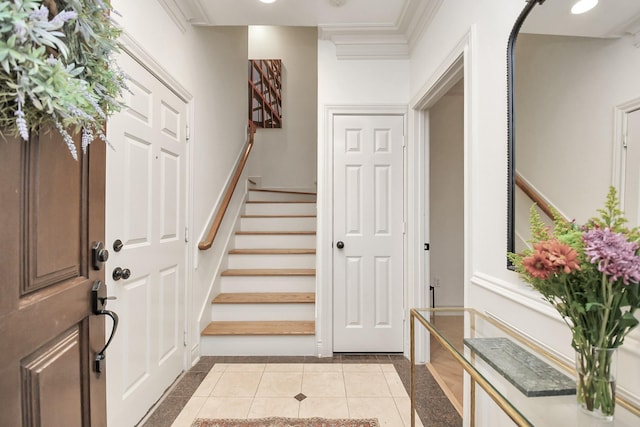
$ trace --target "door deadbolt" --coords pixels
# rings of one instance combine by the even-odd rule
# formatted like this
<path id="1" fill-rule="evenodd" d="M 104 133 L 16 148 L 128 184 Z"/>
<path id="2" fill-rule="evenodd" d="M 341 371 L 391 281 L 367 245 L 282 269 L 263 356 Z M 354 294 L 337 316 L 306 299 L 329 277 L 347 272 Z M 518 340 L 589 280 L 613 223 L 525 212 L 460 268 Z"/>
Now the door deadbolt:
<path id="1" fill-rule="evenodd" d="M 107 261 L 109 257 L 109 251 L 104 247 L 104 243 L 100 241 L 101 242 L 94 242 L 92 246 L 92 265 L 94 270 L 101 270 L 103 263 Z"/>
<path id="2" fill-rule="evenodd" d="M 113 250 L 116 252 L 120 252 L 122 249 L 124 245 L 122 241 L 119 239 L 118 239 L 114 241 L 113 246 Z"/>
<path id="3" fill-rule="evenodd" d="M 131 275 L 131 271 L 127 268 L 116 267 L 113 271 L 112 275 L 113 281 L 117 281 L 121 279 L 125 280 L 129 278 Z"/>

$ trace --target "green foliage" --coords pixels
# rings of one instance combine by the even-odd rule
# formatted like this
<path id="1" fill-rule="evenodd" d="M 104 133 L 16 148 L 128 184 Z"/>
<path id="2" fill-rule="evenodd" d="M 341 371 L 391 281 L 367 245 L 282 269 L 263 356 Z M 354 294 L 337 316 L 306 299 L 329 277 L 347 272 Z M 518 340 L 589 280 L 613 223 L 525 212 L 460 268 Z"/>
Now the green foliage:
<path id="1" fill-rule="evenodd" d="M 75 159 L 75 148 L 67 131 L 76 132 L 83 129 L 83 149 L 97 135 L 105 139 L 102 129 L 108 116 L 122 107 L 118 99 L 126 86 L 125 77 L 113 59 L 113 55 L 120 47 L 118 40 L 121 31 L 111 17 L 112 10 L 109 0 L 13 0 L 0 3 L 0 111 L 0 129 L 28 139 L 30 131 L 37 131 L 44 125 L 55 125 L 61 132 Z M 51 5 L 52 11 L 45 4 Z"/>

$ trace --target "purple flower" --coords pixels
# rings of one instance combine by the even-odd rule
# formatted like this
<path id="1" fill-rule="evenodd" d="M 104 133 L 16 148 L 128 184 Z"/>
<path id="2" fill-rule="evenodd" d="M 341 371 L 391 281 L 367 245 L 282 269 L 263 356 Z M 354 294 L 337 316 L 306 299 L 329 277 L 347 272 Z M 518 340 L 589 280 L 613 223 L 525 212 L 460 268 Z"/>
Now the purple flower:
<path id="1" fill-rule="evenodd" d="M 85 126 L 82 130 L 82 136 L 81 145 L 83 153 L 87 154 L 86 153 L 87 148 L 92 141 L 94 137 L 93 138 L 93 133 L 90 128 L 86 127 Z"/>
<path id="2" fill-rule="evenodd" d="M 44 22 L 48 21 L 49 10 L 46 6 L 42 5 L 41 6 L 41 7 L 32 11 L 29 16 L 32 21 L 40 21 Z"/>
<path id="3" fill-rule="evenodd" d="M 638 248 L 638 243 L 628 241 L 624 234 L 612 232 L 609 228 L 602 229 L 596 228 L 584 233 L 583 238 L 585 245 L 585 253 L 592 264 L 598 263 L 598 270 L 608 276 L 610 281 L 613 282 L 621 278 L 624 284 L 627 285 L 631 282 L 636 283 L 640 282 L 640 257 L 635 254 Z"/>
<path id="4" fill-rule="evenodd" d="M 77 13 L 73 11 L 61 11 L 63 12 L 59 12 L 51 21 L 51 25 L 52 24 L 56 26 L 61 26 L 68 21 L 77 18 Z"/>
<path id="5" fill-rule="evenodd" d="M 17 110 L 13 113 L 16 117 L 15 122 L 19 132 L 20 136 L 27 142 L 29 138 L 28 126 L 26 121 L 24 112 L 22 110 L 22 104 L 19 98 L 16 99 L 18 105 Z"/>
<path id="6" fill-rule="evenodd" d="M 13 31 L 15 35 L 16 35 L 19 42 L 22 43 L 26 40 L 27 36 L 27 29 L 23 21 L 19 21 L 14 24 L 14 28 Z"/>
<path id="7" fill-rule="evenodd" d="M 57 65 L 58 63 L 58 59 L 53 56 L 54 55 L 49 55 L 49 56 L 45 61 L 48 65 L 53 66 Z"/>

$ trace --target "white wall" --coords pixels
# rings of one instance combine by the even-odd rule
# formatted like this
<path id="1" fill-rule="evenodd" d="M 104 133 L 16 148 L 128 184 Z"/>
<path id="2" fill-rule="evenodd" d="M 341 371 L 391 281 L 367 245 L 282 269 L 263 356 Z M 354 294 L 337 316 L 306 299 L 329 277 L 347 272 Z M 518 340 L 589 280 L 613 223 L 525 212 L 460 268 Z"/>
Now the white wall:
<path id="1" fill-rule="evenodd" d="M 640 80 L 637 75 L 640 68 L 640 49 L 636 48 L 631 37 L 616 39 L 600 39 L 580 37 L 547 36 L 524 34 L 519 37 L 516 46 L 516 169 L 566 216 L 581 223 L 592 217 L 603 204 L 609 187 L 612 183 L 614 135 L 614 107 L 640 96 Z"/>
<path id="2" fill-rule="evenodd" d="M 469 289 L 467 304 L 482 311 L 489 311 L 544 344 L 562 353 L 569 361 L 573 358 L 569 330 L 550 307 L 533 292 L 512 272 L 506 269 L 506 204 L 507 196 L 506 173 L 506 140 L 507 136 L 506 97 L 506 48 L 509 32 L 524 3 L 510 0 L 460 0 L 443 3 L 437 15 L 413 51 L 411 62 L 411 95 L 415 100 L 424 95 L 426 82 L 433 81 L 436 72 L 447 60 L 456 45 L 470 32 L 472 40 L 470 70 L 469 93 L 464 94 L 470 104 L 470 131 L 467 158 L 466 214 L 468 227 L 465 231 L 468 244 L 466 248 Z M 640 398 L 640 369 L 637 362 L 640 358 L 640 331 L 635 331 L 627 338 L 619 362 L 630 368 L 619 379 L 618 386 Z M 603 197 L 597 195 L 598 202 Z"/>
<path id="3" fill-rule="evenodd" d="M 430 284 L 435 286 L 434 293 L 436 306 L 441 307 L 464 306 L 464 300 L 464 168 L 464 95 L 459 91 L 447 94 L 429 109 L 429 209 L 430 227 L 429 240 L 430 244 L 429 259 Z"/>
<path id="4" fill-rule="evenodd" d="M 192 200 L 193 199 L 190 249 L 194 255 L 194 261 L 197 266 L 193 275 L 193 287 L 189 306 L 190 326 L 189 333 L 193 351 L 196 356 L 200 332 L 196 317 L 203 310 L 221 255 L 213 249 L 209 251 L 198 251 L 196 247 L 199 239 L 206 230 L 212 213 L 222 197 L 225 184 L 233 172 L 232 168 L 245 142 L 247 119 L 246 114 L 247 92 L 246 74 L 247 54 L 247 29 L 236 27 L 204 28 L 185 25 L 185 33 L 178 27 L 156 0 L 113 0 L 114 7 L 122 16 L 116 18 L 127 33 L 177 81 L 192 95 L 191 141 L 193 153 L 191 171 L 193 177 Z"/>
<path id="5" fill-rule="evenodd" d="M 315 190 L 316 179 L 317 89 L 317 29 L 313 27 L 292 27 L 250 26 L 249 31 L 249 59 L 282 59 L 282 98 L 283 124 L 281 129 L 258 129 L 260 139 L 254 147 L 250 165 L 251 175 L 261 177 L 261 187 L 282 188 L 295 188 Z"/>

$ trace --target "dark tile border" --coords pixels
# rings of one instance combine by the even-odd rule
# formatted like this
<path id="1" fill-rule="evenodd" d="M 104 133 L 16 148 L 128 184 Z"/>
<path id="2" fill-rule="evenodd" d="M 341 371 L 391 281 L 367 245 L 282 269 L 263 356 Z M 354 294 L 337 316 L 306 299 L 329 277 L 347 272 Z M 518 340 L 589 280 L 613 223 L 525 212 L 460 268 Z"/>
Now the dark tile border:
<path id="1" fill-rule="evenodd" d="M 368 363 L 393 364 L 408 393 L 410 392 L 410 361 L 401 354 L 338 354 L 331 357 L 321 358 L 309 356 L 204 356 L 172 386 L 158 404 L 152 409 L 150 414 L 143 422 L 142 427 L 170 427 L 212 367 L 217 363 Z M 425 427 L 462 427 L 462 419 L 426 368 L 427 367 L 416 367 L 416 410 Z"/>

